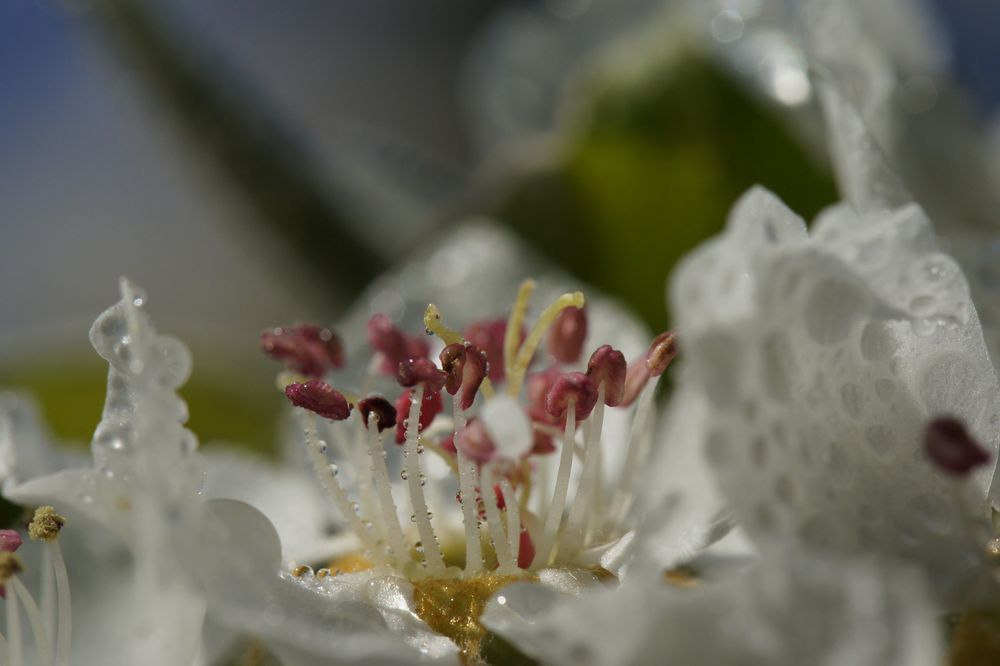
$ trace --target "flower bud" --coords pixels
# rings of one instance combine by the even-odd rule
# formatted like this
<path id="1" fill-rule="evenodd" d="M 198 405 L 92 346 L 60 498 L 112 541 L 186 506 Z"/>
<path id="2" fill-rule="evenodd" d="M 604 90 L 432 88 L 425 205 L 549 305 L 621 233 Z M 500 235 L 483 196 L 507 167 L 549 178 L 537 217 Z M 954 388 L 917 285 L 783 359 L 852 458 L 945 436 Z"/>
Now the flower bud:
<path id="1" fill-rule="evenodd" d="M 562 375 L 553 383 L 546 396 L 545 406 L 548 413 L 552 416 L 561 420 L 565 417 L 570 404 L 573 403 L 577 422 L 581 421 L 588 416 L 596 404 L 598 393 L 597 387 L 586 374 L 578 372 L 570 372 Z"/>
<path id="2" fill-rule="evenodd" d="M 343 395 L 321 380 L 314 379 L 304 383 L 295 383 L 288 385 L 285 389 L 286 396 L 293 405 L 306 409 L 326 418 L 337 420 L 345 420 L 350 414 L 352 408 Z"/>
<path id="3" fill-rule="evenodd" d="M 422 430 L 428 427 L 436 416 L 443 411 L 443 402 L 440 392 L 432 391 L 425 391 L 421 405 L 419 427 Z M 402 444 L 406 439 L 406 423 L 411 409 L 413 393 L 412 389 L 406 389 L 395 402 L 396 414 L 396 442 Z"/>
<path id="4" fill-rule="evenodd" d="M 396 425 L 396 409 L 388 400 L 381 396 L 370 396 L 358 402 L 358 408 L 362 416 L 363 422 L 367 429 L 370 417 L 373 413 L 377 419 L 377 426 L 379 432 Z"/>
<path id="5" fill-rule="evenodd" d="M 924 438 L 925 452 L 930 459 L 941 471 L 954 476 L 965 476 L 974 469 L 988 463 L 991 458 L 991 453 L 972 437 L 962 422 L 952 416 L 942 416 L 934 419 L 926 426 Z"/>
<path id="6" fill-rule="evenodd" d="M 439 356 L 443 369 L 447 376 L 445 388 L 453 396 L 461 390 L 459 404 L 461 409 L 469 409 L 473 404 L 475 396 L 487 373 L 488 365 L 486 354 L 478 348 L 470 344 L 453 343 L 445 347 Z"/>
<path id="7" fill-rule="evenodd" d="M 559 312 L 550 330 L 548 341 L 549 353 L 561 363 L 574 363 L 580 359 L 587 334 L 587 316 L 584 308 L 568 307 Z"/>
<path id="8" fill-rule="evenodd" d="M 662 374 L 676 356 L 678 352 L 676 338 L 676 333 L 672 331 L 667 331 L 656 337 L 651 343 L 646 355 L 646 365 L 652 376 L 656 377 Z"/>
<path id="9" fill-rule="evenodd" d="M 409 388 L 421 384 L 425 387 L 425 391 L 438 392 L 444 387 L 447 375 L 436 367 L 433 362 L 426 358 L 412 357 L 403 360 L 398 364 L 397 375 L 397 381 L 401 386 Z"/>
<path id="10" fill-rule="evenodd" d="M 603 385 L 604 391 L 604 401 L 607 406 L 615 406 L 621 403 L 624 396 L 627 371 L 627 365 L 623 354 L 609 345 L 602 345 L 592 355 L 588 363 L 587 375 L 598 389 Z"/>
<path id="11" fill-rule="evenodd" d="M 261 333 L 261 349 L 273 358 L 284 361 L 289 370 L 311 377 L 320 377 L 330 369 L 343 367 L 344 363 L 343 347 L 340 339 L 332 330 L 311 324 L 301 324 L 293 326 L 276 328 Z"/>

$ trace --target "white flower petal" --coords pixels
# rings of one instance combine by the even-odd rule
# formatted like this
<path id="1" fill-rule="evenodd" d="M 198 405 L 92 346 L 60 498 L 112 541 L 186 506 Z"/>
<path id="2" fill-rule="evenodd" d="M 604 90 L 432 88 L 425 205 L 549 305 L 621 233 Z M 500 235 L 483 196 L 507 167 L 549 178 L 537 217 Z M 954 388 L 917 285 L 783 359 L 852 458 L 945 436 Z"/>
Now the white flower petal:
<path id="1" fill-rule="evenodd" d="M 700 439 L 732 508 L 755 541 L 779 534 L 843 553 L 874 549 L 918 563 L 930 574 L 941 597 L 952 600 L 991 589 L 975 583 L 986 575 L 982 567 L 983 545 L 971 531 L 986 512 L 985 497 L 993 469 L 984 470 L 967 486 L 946 478 L 923 459 L 923 427 L 930 417 L 949 413 L 963 419 L 977 437 L 995 451 L 1000 433 L 1000 395 L 964 280 L 952 262 L 935 250 L 926 219 L 915 206 L 857 222 L 842 208 L 818 224 L 812 239 L 800 231 L 782 240 L 773 230 L 775 218 L 792 216 L 772 195 L 753 189 L 736 206 L 725 232 L 689 257 L 678 270 L 672 292 L 690 373 L 683 378 L 706 404 Z"/>
<path id="2" fill-rule="evenodd" d="M 608 665 L 647 663 L 772 665 L 809 663 L 850 666 L 920 666 L 940 663 L 941 653 L 937 622 L 917 579 L 870 563 L 843 563 L 794 552 L 764 562 L 732 580 L 691 590 L 672 589 L 658 579 L 629 578 L 619 589 L 599 588 L 573 598 L 528 583 L 509 586 L 490 602 L 483 616 L 484 624 L 530 656 L 549 664 Z"/>

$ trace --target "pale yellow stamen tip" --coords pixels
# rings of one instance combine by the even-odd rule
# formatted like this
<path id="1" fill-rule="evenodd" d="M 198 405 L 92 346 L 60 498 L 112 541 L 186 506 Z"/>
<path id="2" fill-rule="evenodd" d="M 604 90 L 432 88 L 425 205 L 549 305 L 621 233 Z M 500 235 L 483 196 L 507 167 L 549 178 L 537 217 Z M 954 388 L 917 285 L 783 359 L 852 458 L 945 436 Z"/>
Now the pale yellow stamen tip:
<path id="1" fill-rule="evenodd" d="M 529 364 L 544 336 L 561 311 L 570 307 L 583 308 L 586 299 L 581 291 L 563 294 L 550 304 L 541 314 L 517 354 L 514 364 L 509 373 L 508 393 L 513 396 L 517 396 L 520 392 L 523 380 Z"/>
<path id="2" fill-rule="evenodd" d="M 13 553 L 5 551 L 0 551 L 0 586 L 5 585 L 15 575 L 24 571 L 23 565 L 19 557 Z"/>
<path id="3" fill-rule="evenodd" d="M 440 311 L 436 305 L 432 303 L 427 306 L 424 316 L 424 325 L 426 330 L 438 336 L 446 345 L 463 342 L 463 337 L 443 324 Z"/>
<path id="4" fill-rule="evenodd" d="M 66 523 L 66 519 L 62 516 L 58 514 L 52 506 L 43 506 L 36 509 L 32 520 L 28 527 L 29 537 L 34 540 L 51 541 L 55 540 L 58 536 L 59 532 Z"/>
<path id="5" fill-rule="evenodd" d="M 536 285 L 535 281 L 531 279 L 526 279 L 521 284 L 507 324 L 504 341 L 504 353 L 505 375 L 509 381 L 520 342 L 520 331 L 531 297 Z"/>

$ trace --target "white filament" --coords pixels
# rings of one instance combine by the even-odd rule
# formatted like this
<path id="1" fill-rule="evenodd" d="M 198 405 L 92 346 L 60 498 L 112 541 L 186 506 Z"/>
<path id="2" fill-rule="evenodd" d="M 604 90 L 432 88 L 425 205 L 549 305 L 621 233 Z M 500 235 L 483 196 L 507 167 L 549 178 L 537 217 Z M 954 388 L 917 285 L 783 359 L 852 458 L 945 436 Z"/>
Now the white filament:
<path id="1" fill-rule="evenodd" d="M 50 551 L 55 575 L 57 600 L 58 604 L 58 619 L 56 639 L 56 666 L 67 666 L 69 661 L 71 638 L 71 599 L 67 572 L 59 541 L 53 540 L 48 542 L 48 550 Z"/>
<path id="2" fill-rule="evenodd" d="M 41 613 L 34 599 L 28 590 L 18 578 L 14 577 L 10 579 L 10 583 L 16 591 L 17 595 L 24 605 L 25 614 L 31 627 L 37 653 L 38 663 L 42 666 L 52 666 L 52 647 L 42 619 Z"/>
<path id="3" fill-rule="evenodd" d="M 334 475 L 335 468 L 331 468 L 324 451 L 324 447 L 316 435 L 317 427 L 315 416 L 307 411 L 305 434 L 307 442 L 307 452 L 315 475 L 321 486 L 334 502 L 338 510 L 362 544 L 373 552 L 373 556 L 380 559 L 375 551 L 370 532 L 366 529 L 344 490 Z"/>
<path id="4" fill-rule="evenodd" d="M 387 533 L 390 556 L 400 567 L 407 559 L 407 549 L 399 521 L 396 507 L 391 494 L 391 489 L 381 440 L 378 430 L 378 416 L 373 413 L 369 416 L 367 444 L 370 461 L 380 508 L 382 521 Z"/>
<path id="5" fill-rule="evenodd" d="M 507 516 L 507 536 L 512 559 L 515 566 L 517 568 L 520 554 L 520 534 L 521 530 L 520 519 L 520 508 L 518 504 L 517 499 L 510 482 L 506 478 L 501 480 L 501 490 L 506 508 Z"/>
<path id="6" fill-rule="evenodd" d="M 456 446 L 460 491 L 461 505 L 463 516 L 466 552 L 466 562 L 465 571 L 470 574 L 475 574 L 482 571 L 483 565 L 476 501 L 475 489 L 477 480 L 477 471 L 474 463 Z M 457 399 L 454 403 L 455 425 L 454 431 L 456 435 L 466 426 L 466 417 L 464 412 L 459 408 Z"/>
<path id="7" fill-rule="evenodd" d="M 624 521 L 634 500 L 640 462 L 645 455 L 652 432 L 651 415 L 653 397 L 658 381 L 647 383 L 640 395 L 632 423 L 626 458 L 612 502 L 609 514 L 609 525 L 619 525 Z"/>
<path id="8" fill-rule="evenodd" d="M 512 573 L 516 571 L 516 561 L 513 559 L 498 508 L 494 486 L 491 465 L 482 465 L 481 492 L 492 542 L 497 556 L 498 564 L 498 573 Z"/>
<path id="9" fill-rule="evenodd" d="M 552 555 L 552 551 L 565 507 L 574 449 L 575 427 L 575 401 L 571 399 L 568 404 L 566 425 L 564 431 L 560 459 L 555 486 L 544 524 L 542 536 L 533 566 L 535 569 L 544 567 L 548 565 Z"/>
<path id="10" fill-rule="evenodd" d="M 570 509 L 566 527 L 563 546 L 567 553 L 573 553 L 584 543 L 587 511 L 590 506 L 590 497 L 596 482 L 596 465 L 598 458 L 604 414 L 604 383 L 602 382 L 598 391 L 598 399 L 590 418 L 585 426 L 584 451 L 583 466 L 575 497 Z"/>
<path id="11" fill-rule="evenodd" d="M 10 666 L 23 666 L 23 652 L 21 632 L 20 613 L 16 590 L 13 586 L 6 587 L 6 601 L 7 621 L 6 632 L 9 639 L 9 662 Z"/>
<path id="12" fill-rule="evenodd" d="M 434 574 L 443 573 L 445 568 L 440 548 L 428 515 L 428 510 L 421 481 L 423 477 L 419 466 L 418 452 L 419 424 L 424 393 L 424 385 L 418 385 L 413 392 L 411 405 L 406 425 L 406 439 L 404 451 L 406 480 L 414 518 L 423 548 L 424 557 L 429 573 Z"/>
<path id="13" fill-rule="evenodd" d="M 54 565 L 52 559 L 52 551 L 48 548 L 43 548 L 42 553 L 41 581 L 40 586 L 40 605 L 49 635 L 56 635 L 56 618 L 57 608 Z"/>

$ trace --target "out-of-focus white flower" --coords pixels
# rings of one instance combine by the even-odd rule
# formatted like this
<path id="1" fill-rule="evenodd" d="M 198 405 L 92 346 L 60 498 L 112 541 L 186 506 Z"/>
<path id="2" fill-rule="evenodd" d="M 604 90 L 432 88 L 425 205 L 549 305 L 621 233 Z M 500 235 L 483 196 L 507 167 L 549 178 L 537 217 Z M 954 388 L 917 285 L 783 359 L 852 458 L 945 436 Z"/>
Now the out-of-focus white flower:
<path id="1" fill-rule="evenodd" d="M 174 391 L 186 380 L 191 366 L 188 352 L 177 339 L 157 334 L 144 311 L 144 293 L 123 279 L 121 286 L 122 300 L 100 316 L 91 330 L 91 343 L 110 366 L 106 405 L 91 446 L 92 463 L 54 453 L 24 402 L 11 396 L 4 399 L 2 452 L 6 467 L 2 490 L 6 499 L 26 506 L 53 505 L 93 533 L 69 538 L 68 565 L 73 581 L 76 628 L 72 651 L 76 659 L 104 663 L 191 663 L 199 649 L 204 604 L 179 575 L 173 556 L 177 536 L 198 510 L 203 473 L 196 452 L 197 438 L 182 426 L 187 417 L 186 407 Z M 42 615 L 54 614 L 53 599 L 43 592 Z M 114 543 L 126 543 L 131 558 L 124 557 Z M 60 607 L 59 625 L 68 624 L 69 614 Z M 59 469 L 60 462 L 81 465 Z"/>
<path id="2" fill-rule="evenodd" d="M 964 277 L 954 260 L 937 250 L 930 224 L 917 205 L 859 216 L 844 204 L 824 212 L 808 233 L 803 222 L 770 193 L 755 188 L 735 206 L 724 233 L 690 255 L 678 269 L 670 290 L 688 361 L 681 391 L 704 406 L 698 439 L 739 522 L 766 553 L 775 544 L 804 543 L 827 552 L 848 555 L 870 552 L 911 563 L 923 569 L 938 599 L 946 604 L 972 604 L 997 593 L 986 559 L 993 465 L 965 479 L 948 478 L 928 460 L 924 450 L 925 429 L 932 418 L 946 416 L 958 419 L 995 455 L 1000 437 L 1000 393 Z"/>

